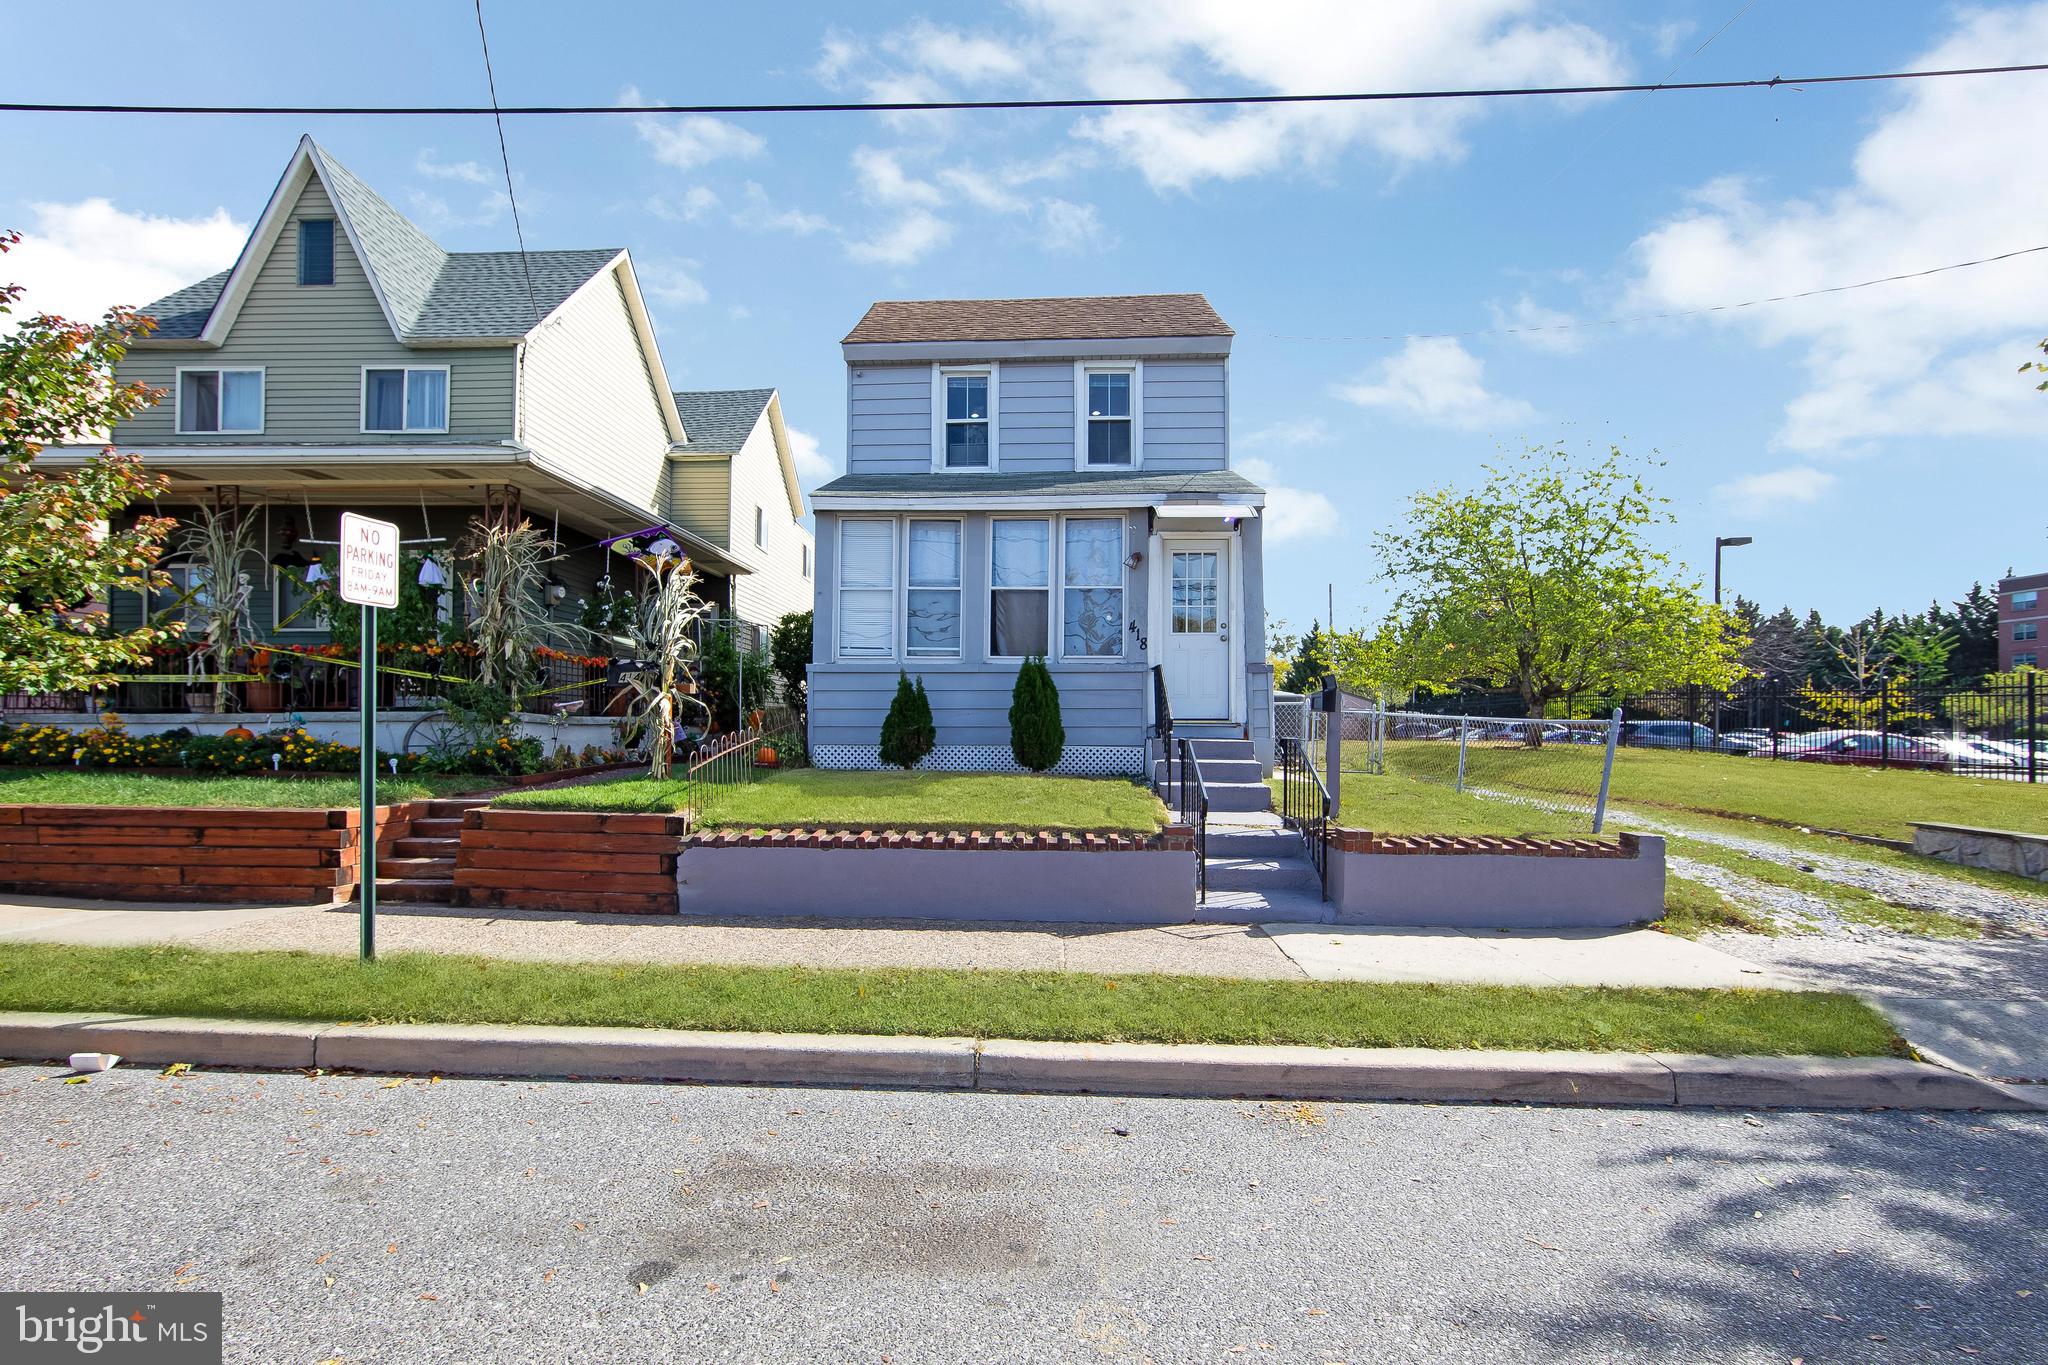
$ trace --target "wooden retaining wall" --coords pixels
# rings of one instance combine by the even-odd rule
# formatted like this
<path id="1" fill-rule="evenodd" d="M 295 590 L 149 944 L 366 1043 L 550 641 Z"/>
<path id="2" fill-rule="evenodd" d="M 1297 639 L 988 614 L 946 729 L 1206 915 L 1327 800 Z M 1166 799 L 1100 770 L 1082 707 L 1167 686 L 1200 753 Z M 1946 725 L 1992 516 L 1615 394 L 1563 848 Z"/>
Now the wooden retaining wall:
<path id="1" fill-rule="evenodd" d="M 353 809 L 179 808 L 0 805 L 0 891 L 136 901 L 331 903 L 353 896 L 357 881 L 359 812 Z M 378 807 L 376 827 L 380 850 L 403 836 L 424 802 Z"/>
<path id="2" fill-rule="evenodd" d="M 562 812 L 477 808 L 465 814 L 455 875 L 454 905 L 627 914 L 678 914 L 676 859 L 689 822 L 687 815 Z"/>

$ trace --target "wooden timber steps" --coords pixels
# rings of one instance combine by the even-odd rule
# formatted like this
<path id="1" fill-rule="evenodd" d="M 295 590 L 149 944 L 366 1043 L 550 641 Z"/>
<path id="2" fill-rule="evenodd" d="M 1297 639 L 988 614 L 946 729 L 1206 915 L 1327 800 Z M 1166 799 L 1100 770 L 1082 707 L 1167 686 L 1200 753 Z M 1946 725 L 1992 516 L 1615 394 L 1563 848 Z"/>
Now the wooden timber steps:
<path id="1" fill-rule="evenodd" d="M 380 838 L 377 888 L 380 899 L 395 902 L 452 904 L 462 825 L 468 811 L 489 805 L 489 797 L 439 798 L 413 804 L 413 808 L 425 810 Z"/>

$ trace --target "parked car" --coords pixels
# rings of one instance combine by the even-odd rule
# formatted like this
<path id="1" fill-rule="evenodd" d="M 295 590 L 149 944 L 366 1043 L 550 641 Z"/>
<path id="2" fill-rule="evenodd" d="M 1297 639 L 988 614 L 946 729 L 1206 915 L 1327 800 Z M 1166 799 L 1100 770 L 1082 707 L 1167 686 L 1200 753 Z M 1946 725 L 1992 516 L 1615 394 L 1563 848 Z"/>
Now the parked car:
<path id="1" fill-rule="evenodd" d="M 1623 721 L 1620 743 L 1627 747 L 1656 748 L 1743 754 L 1753 751 L 1750 744 L 1736 740 L 1731 736 L 1723 736 L 1718 742 L 1709 726 L 1695 722 L 1671 720 Z"/>
<path id="2" fill-rule="evenodd" d="M 2023 748 L 2000 742 L 1972 736 L 1930 737 L 1924 741 L 1948 754 L 1955 769 L 1966 771 L 1989 771 L 2004 772 L 2026 767 L 2026 756 Z"/>
<path id="3" fill-rule="evenodd" d="M 1796 760 L 1867 766 L 1882 765 L 1947 771 L 1955 766 L 1953 757 L 1932 741 L 1918 737 L 1894 734 L 1888 736 L 1875 731 L 1850 731 L 1801 738 L 1822 741 L 1802 745 L 1796 752 L 1779 754 Z"/>

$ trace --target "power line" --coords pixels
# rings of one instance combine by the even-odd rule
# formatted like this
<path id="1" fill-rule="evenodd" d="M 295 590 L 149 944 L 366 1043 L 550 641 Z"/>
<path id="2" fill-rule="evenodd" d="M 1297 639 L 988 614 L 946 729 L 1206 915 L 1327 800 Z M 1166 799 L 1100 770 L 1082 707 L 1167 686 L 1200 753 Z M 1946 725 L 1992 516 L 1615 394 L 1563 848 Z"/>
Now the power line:
<path id="1" fill-rule="evenodd" d="M 1647 313 L 1596 320 L 1447 332 L 1370 335 L 1321 335 L 1263 334 L 1267 339 L 1306 342 L 1384 342 L 1438 339 L 1462 339 L 1487 336 L 1567 331 L 1700 316 L 1851 291 L 2000 262 L 2048 250 L 2048 243 L 1976 259 L 1862 281 L 1698 308 Z"/>
<path id="2" fill-rule="evenodd" d="M 502 119 L 499 115 L 494 75 L 485 27 L 481 0 L 475 0 L 475 10 L 493 115 L 499 143 L 509 205 L 514 223 L 520 259 L 534 324 L 539 325 L 540 314 L 517 205 Z"/>
<path id="3" fill-rule="evenodd" d="M 2048 72 L 2048 63 L 1980 67 L 1687 82 L 1289 94 L 981 100 L 725 104 L 662 104 L 467 106 L 216 105 L 0 102 L 0 112 L 184 115 L 343 116 L 550 116 L 690 114 L 743 115 L 863 112 L 1050 110 L 1390 102 L 1762 89 Z"/>

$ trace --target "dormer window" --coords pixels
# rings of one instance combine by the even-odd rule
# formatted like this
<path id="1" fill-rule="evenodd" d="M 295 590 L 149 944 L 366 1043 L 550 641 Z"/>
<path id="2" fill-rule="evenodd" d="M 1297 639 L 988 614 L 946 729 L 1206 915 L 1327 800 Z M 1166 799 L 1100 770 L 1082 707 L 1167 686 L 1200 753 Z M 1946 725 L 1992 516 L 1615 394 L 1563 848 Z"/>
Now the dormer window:
<path id="1" fill-rule="evenodd" d="M 1130 369 L 1091 369 L 1083 370 L 1086 423 L 1083 462 L 1091 467 L 1128 467 L 1133 465 L 1136 445 L 1133 398 L 1134 374 Z"/>
<path id="2" fill-rule="evenodd" d="M 987 469 L 993 466 L 992 426 L 994 379 L 993 369 L 972 371 L 942 371 L 940 375 L 942 409 L 940 464 L 943 469 Z"/>
<path id="3" fill-rule="evenodd" d="M 363 368 L 363 431 L 367 433 L 447 432 L 449 367 Z"/>
<path id="4" fill-rule="evenodd" d="M 335 223 L 333 219 L 304 219 L 298 223 L 298 284 L 302 286 L 328 286 L 334 284 L 334 235 Z"/>

